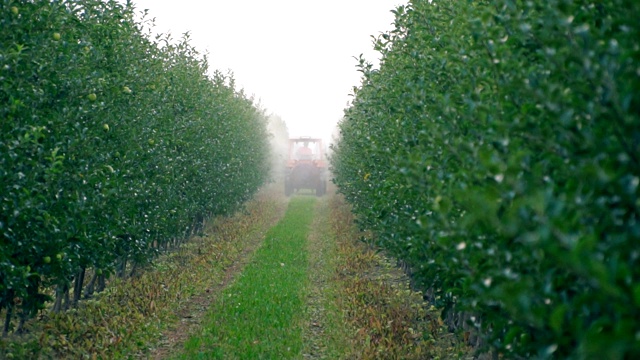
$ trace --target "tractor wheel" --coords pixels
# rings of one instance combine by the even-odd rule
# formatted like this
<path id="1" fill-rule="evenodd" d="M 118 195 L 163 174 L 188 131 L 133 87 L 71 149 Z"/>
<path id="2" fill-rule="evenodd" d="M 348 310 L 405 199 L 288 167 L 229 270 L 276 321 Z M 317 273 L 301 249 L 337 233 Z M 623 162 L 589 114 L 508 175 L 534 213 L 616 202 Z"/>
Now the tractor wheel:
<path id="1" fill-rule="evenodd" d="M 290 180 L 285 180 L 285 187 L 284 191 L 286 196 L 290 196 L 293 192 L 293 187 Z"/>

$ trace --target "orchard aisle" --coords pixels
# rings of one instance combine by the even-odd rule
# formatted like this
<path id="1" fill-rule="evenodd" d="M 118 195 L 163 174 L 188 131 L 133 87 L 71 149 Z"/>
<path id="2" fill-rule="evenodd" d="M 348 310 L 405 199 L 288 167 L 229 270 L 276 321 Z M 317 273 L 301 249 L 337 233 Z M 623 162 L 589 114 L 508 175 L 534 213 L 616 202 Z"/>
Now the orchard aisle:
<path id="1" fill-rule="evenodd" d="M 287 201 L 279 190 L 263 191 L 235 216 L 213 219 L 203 232 L 178 249 L 161 256 L 155 264 L 128 281 L 116 281 L 105 291 L 68 312 L 47 315 L 28 324 L 29 334 L 0 339 L 0 358 L 31 359 L 132 359 L 245 359 L 264 358 L 287 359 L 381 359 L 466 358 L 467 350 L 455 336 L 444 329 L 437 310 L 424 303 L 420 294 L 410 290 L 407 278 L 389 258 L 359 240 L 370 235 L 358 232 L 349 208 L 340 196 L 332 194 L 318 198 L 311 194 L 294 196 Z"/>
<path id="2" fill-rule="evenodd" d="M 267 231 L 261 246 L 252 254 L 241 274 L 219 294 L 208 310 L 197 330 L 193 331 L 180 350 L 168 355 L 172 359 L 251 359 L 255 358 L 282 359 L 368 359 L 391 358 L 418 359 L 438 357 L 443 358 L 464 358 L 468 351 L 455 337 L 444 330 L 437 311 L 423 302 L 420 294 L 410 290 L 408 280 L 392 261 L 358 240 L 361 235 L 355 229 L 351 213 L 339 196 L 331 195 L 320 198 L 299 195 L 291 198 L 287 211 L 279 223 Z"/>
<path id="3" fill-rule="evenodd" d="M 209 359 L 247 359 L 270 358 L 278 359 L 297 358 L 302 348 L 303 311 L 305 306 L 304 297 L 308 266 L 306 245 L 309 226 L 313 220 L 315 197 L 295 197 L 290 200 L 287 211 L 281 221 L 267 232 L 261 246 L 257 250 L 250 261 L 234 283 L 224 289 L 205 317 L 202 329 L 189 338 L 185 343 L 183 352 L 177 355 L 176 359 L 192 359 L 196 358 Z"/>
<path id="4" fill-rule="evenodd" d="M 250 260 L 256 250 L 261 246 L 267 231 L 283 217 L 288 203 L 276 194 L 273 189 L 265 188 L 257 196 L 257 200 L 249 204 L 252 209 L 239 217 L 254 224 L 248 228 L 252 230 L 235 236 L 239 249 L 234 255 L 233 261 L 228 261 L 228 265 L 224 270 L 223 274 L 208 279 L 210 284 L 202 293 L 191 298 L 175 313 L 179 320 L 173 323 L 163 334 L 159 345 L 152 350 L 149 355 L 144 355 L 143 358 L 160 359 L 166 358 L 182 349 L 184 343 L 202 324 L 205 315 L 209 308 L 218 299 L 217 295 L 232 284 Z M 269 204 L 269 211 L 261 211 L 259 217 L 251 217 L 249 213 L 256 212 L 254 206 L 264 206 L 260 204 Z M 217 236 L 215 226 L 209 230 L 214 232 L 213 236 Z"/>

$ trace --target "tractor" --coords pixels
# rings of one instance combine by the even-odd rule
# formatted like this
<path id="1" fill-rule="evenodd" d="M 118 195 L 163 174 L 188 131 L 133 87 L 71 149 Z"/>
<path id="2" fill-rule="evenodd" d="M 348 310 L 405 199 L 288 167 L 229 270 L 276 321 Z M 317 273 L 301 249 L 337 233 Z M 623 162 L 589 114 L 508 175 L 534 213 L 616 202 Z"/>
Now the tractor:
<path id="1" fill-rule="evenodd" d="M 285 176 L 285 195 L 289 196 L 298 190 L 307 189 L 314 191 L 317 196 L 322 196 L 326 193 L 327 183 L 327 163 L 324 157 L 324 150 L 322 140 L 318 138 L 303 137 L 289 139 L 289 143 L 288 158 L 286 163 Z"/>

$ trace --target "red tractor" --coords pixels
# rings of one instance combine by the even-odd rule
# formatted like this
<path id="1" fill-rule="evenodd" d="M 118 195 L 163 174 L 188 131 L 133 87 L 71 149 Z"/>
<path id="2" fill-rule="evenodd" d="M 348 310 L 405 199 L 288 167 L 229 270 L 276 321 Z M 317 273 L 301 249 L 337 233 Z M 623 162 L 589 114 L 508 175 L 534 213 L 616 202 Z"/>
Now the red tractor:
<path id="1" fill-rule="evenodd" d="M 303 137 L 289 139 L 289 147 L 288 156 L 285 173 L 285 195 L 289 196 L 295 192 L 302 189 L 310 189 L 314 191 L 317 196 L 323 196 L 326 192 L 327 163 L 324 157 L 324 150 L 322 140 L 318 138 Z"/>

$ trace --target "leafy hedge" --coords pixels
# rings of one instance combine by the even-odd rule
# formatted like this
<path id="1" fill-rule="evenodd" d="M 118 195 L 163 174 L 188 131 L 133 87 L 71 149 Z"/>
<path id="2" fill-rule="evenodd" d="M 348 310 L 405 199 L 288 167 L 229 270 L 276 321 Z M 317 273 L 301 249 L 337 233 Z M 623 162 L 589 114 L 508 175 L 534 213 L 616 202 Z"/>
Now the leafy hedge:
<path id="1" fill-rule="evenodd" d="M 83 288 L 85 269 L 93 268 L 95 275 L 85 290 L 88 296 L 97 287 L 104 286 L 104 275 L 117 272 L 123 277 L 128 263 L 136 266 L 148 263 L 159 249 L 175 244 L 197 228 L 205 217 L 229 213 L 251 197 L 268 176 L 268 140 L 265 114 L 241 91 L 235 89 L 233 78 L 217 73 L 212 77 L 207 75 L 207 63 L 185 39 L 175 44 L 166 37 L 151 38 L 143 32 L 145 25 L 134 19 L 134 7 L 111 1 L 89 0 L 48 1 L 24 1 L 2 0 L 0 4 L 0 293 L 0 309 L 6 311 L 5 333 L 12 327 L 9 321 L 16 312 L 24 320 L 36 313 L 48 298 L 44 289 L 56 284 L 56 311 L 70 305 L 62 303 L 75 279 L 74 301 L 78 300 Z"/>
<path id="2" fill-rule="evenodd" d="M 396 9 L 395 30 L 380 36 L 374 46 L 383 54 L 379 71 L 361 59 L 362 82 L 340 126 L 341 138 L 334 148 L 332 163 L 335 181 L 359 217 L 361 226 L 375 231 L 377 241 L 410 263 L 415 279 L 434 292 L 434 298 L 447 308 L 464 312 L 483 340 L 481 348 L 511 358 L 634 358 L 640 356 L 640 206 L 639 196 L 640 162 L 640 3 L 632 0 L 578 1 L 414 1 Z"/>

